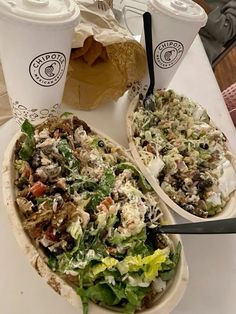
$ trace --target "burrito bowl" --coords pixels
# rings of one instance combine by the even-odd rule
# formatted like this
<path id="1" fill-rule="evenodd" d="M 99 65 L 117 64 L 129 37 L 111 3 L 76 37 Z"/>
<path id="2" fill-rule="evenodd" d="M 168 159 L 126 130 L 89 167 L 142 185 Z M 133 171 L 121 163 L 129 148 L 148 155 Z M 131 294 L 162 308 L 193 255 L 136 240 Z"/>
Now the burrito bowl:
<path id="1" fill-rule="evenodd" d="M 82 313 L 112 313 L 116 311 L 127 313 L 141 312 L 146 313 L 170 313 L 182 297 L 188 280 L 188 272 L 180 236 L 157 235 L 155 231 L 159 224 L 174 223 L 173 218 L 162 201 L 157 196 L 125 149 L 104 134 L 90 127 L 77 117 L 64 116 L 59 119 L 52 118 L 37 126 L 33 126 L 26 120 L 22 126 L 22 131 L 13 138 L 5 154 L 3 166 L 3 193 L 7 210 L 17 241 L 36 270 L 56 292 L 63 296 Z"/>
<path id="2" fill-rule="evenodd" d="M 211 219 L 218 219 L 234 217 L 236 213 L 236 158 L 231 152 L 226 137 L 214 124 L 203 107 L 184 96 L 179 95 L 172 90 L 154 91 L 153 98 L 149 104 L 145 103 L 142 96 L 137 96 L 131 101 L 127 115 L 127 126 L 128 140 L 132 155 L 145 176 L 154 189 L 166 204 L 173 210 L 190 221 L 201 221 Z"/>

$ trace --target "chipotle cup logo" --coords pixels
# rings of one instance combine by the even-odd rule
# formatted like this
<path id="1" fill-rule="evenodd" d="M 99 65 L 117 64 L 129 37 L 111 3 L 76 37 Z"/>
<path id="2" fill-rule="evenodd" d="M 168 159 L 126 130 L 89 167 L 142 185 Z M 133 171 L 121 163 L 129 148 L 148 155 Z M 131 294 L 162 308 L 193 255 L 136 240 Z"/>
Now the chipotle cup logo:
<path id="1" fill-rule="evenodd" d="M 33 59 L 30 64 L 29 69 L 30 75 L 33 80 L 38 84 L 44 87 L 49 87 L 54 85 L 58 83 L 62 77 L 65 69 L 66 63 L 66 58 L 64 54 L 60 52 L 49 52 L 40 55 Z"/>
<path id="2" fill-rule="evenodd" d="M 154 58 L 155 62 L 160 68 L 165 69 L 171 68 L 173 66 L 179 61 L 182 56 L 184 51 L 184 47 L 182 43 L 178 41 L 174 40 L 167 40 L 162 42 L 155 48 L 154 53 Z"/>

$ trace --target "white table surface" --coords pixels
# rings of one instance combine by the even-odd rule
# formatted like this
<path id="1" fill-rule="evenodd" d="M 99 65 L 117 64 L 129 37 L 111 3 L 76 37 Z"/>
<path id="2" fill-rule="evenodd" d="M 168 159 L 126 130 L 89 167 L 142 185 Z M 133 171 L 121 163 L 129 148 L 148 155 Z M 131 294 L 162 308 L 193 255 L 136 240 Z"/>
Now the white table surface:
<path id="1" fill-rule="evenodd" d="M 236 235 L 225 235 L 223 236 L 182 236 L 190 274 L 189 283 L 184 297 L 172 314 L 236 314 L 236 298 Z M 0 196 L 0 239 L 1 243 L 0 264 L 0 314 L 80 314 L 65 300 L 54 292 L 39 276 L 29 263 L 18 246 L 8 222 L 7 214 Z M 181 65 L 172 82 L 171 87 L 195 100 L 207 108 L 210 115 L 228 138 L 236 153 L 236 132 L 226 108 L 223 99 L 199 38 L 197 37 Z M 123 145 L 127 146 L 125 127 L 125 115 L 127 108 L 127 97 L 125 96 L 116 104 L 111 104 L 90 112 L 77 111 L 78 115 L 92 125 L 106 133 Z M 0 164 L 2 163 L 3 153 L 9 141 L 17 128 L 15 121 L 11 120 L 0 127 Z M 178 222 L 183 221 L 181 217 L 176 217 Z M 74 111 L 67 106 L 66 110 Z"/>

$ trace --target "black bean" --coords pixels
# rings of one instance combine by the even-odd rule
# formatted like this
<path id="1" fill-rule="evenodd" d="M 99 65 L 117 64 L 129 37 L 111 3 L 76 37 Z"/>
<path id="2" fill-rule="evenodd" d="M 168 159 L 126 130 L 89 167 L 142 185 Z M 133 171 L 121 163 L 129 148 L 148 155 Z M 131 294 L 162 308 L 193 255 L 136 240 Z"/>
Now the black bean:
<path id="1" fill-rule="evenodd" d="M 181 150 L 180 149 L 180 154 L 183 156 L 187 156 L 188 152 L 188 150 L 189 149 L 185 148 Z"/>
<path id="2" fill-rule="evenodd" d="M 206 143 L 201 143 L 200 142 L 199 147 L 206 150 L 209 148 L 209 145 Z"/>
<path id="3" fill-rule="evenodd" d="M 177 178 L 173 185 L 177 190 L 179 189 L 183 189 L 184 192 L 184 185 L 185 187 L 183 179 L 179 178 Z"/>
<path id="4" fill-rule="evenodd" d="M 162 131 L 164 135 L 168 135 L 169 131 L 169 128 L 165 128 L 163 129 L 162 130 Z"/>
<path id="5" fill-rule="evenodd" d="M 97 217 L 95 214 L 91 213 L 90 216 L 90 222 L 96 221 Z"/>
<path id="6" fill-rule="evenodd" d="M 71 237 L 69 237 L 65 240 L 67 241 L 66 250 L 68 251 L 72 250 L 75 245 L 75 242 L 73 238 Z"/>
<path id="7" fill-rule="evenodd" d="M 157 124 L 161 121 L 159 117 L 154 117 L 153 121 L 154 125 L 159 125 Z"/>
<path id="8" fill-rule="evenodd" d="M 49 226 L 49 224 L 48 223 L 44 223 L 43 225 L 42 223 L 42 229 L 45 233 L 46 232 Z"/>
<path id="9" fill-rule="evenodd" d="M 213 185 L 213 181 L 209 178 L 204 180 L 202 179 L 200 180 L 197 186 L 200 191 L 205 190 L 207 188 L 211 187 Z"/>
<path id="10" fill-rule="evenodd" d="M 165 155 L 168 151 L 169 150 L 167 146 L 163 147 L 160 151 L 160 154 L 163 155 Z"/>
<path id="11" fill-rule="evenodd" d="M 62 188 L 55 185 L 53 185 L 50 190 L 51 194 L 57 193 L 62 194 L 65 192 Z"/>
<path id="12" fill-rule="evenodd" d="M 204 190 L 205 189 L 205 185 L 204 180 L 200 179 L 200 180 L 197 186 L 199 190 Z"/>
<path id="13" fill-rule="evenodd" d="M 150 143 L 146 140 L 142 141 L 142 147 L 146 146 Z"/>
<path id="14" fill-rule="evenodd" d="M 34 153 L 32 157 L 31 165 L 33 169 L 35 169 L 41 166 L 41 160 L 40 151 L 37 149 Z"/>
<path id="15" fill-rule="evenodd" d="M 104 147 L 105 145 L 104 141 L 103 140 L 99 140 L 98 143 L 99 148 L 100 147 Z"/>
<path id="16" fill-rule="evenodd" d="M 104 152 L 108 154 L 112 153 L 111 152 L 111 148 L 106 146 L 104 149 Z"/>
<path id="17" fill-rule="evenodd" d="M 212 179 L 209 178 L 205 180 L 205 185 L 206 187 L 210 187 L 214 184 L 213 183 Z"/>
<path id="18" fill-rule="evenodd" d="M 59 247 L 55 247 L 53 250 L 53 252 L 55 255 L 59 255 L 63 253 L 64 253 L 64 249 L 63 248 L 58 246 Z"/>
<path id="19" fill-rule="evenodd" d="M 61 135 L 61 139 L 67 139 L 68 135 L 66 133 L 62 133 Z"/>
<path id="20" fill-rule="evenodd" d="M 33 178 L 34 182 L 41 181 L 41 179 L 40 175 L 36 174 L 38 173 L 33 173 Z"/>
<path id="21" fill-rule="evenodd" d="M 200 179 L 200 172 L 197 171 L 193 174 L 192 179 L 194 181 L 199 181 Z"/>
<path id="22" fill-rule="evenodd" d="M 182 186 L 182 190 L 185 192 L 187 192 L 189 189 L 188 188 L 184 183 Z"/>
<path id="23" fill-rule="evenodd" d="M 139 135 L 139 130 L 136 128 L 135 127 L 134 134 L 133 133 L 134 137 L 138 137 Z"/>
<path id="24" fill-rule="evenodd" d="M 158 179 L 161 184 L 163 182 L 165 177 L 165 173 L 163 171 L 159 174 Z"/>
<path id="25" fill-rule="evenodd" d="M 184 209 L 189 212 L 194 212 L 192 211 L 196 208 L 191 204 L 186 204 L 185 206 L 184 204 Z"/>

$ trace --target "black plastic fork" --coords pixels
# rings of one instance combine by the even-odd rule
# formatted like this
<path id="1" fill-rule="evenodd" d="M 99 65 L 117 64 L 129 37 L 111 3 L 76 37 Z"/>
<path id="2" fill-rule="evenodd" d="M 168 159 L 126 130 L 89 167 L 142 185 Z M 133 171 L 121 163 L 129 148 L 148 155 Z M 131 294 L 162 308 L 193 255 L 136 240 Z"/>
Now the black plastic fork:
<path id="1" fill-rule="evenodd" d="M 155 232 L 157 233 L 178 234 L 231 234 L 236 233 L 236 218 L 230 218 L 228 219 L 216 220 L 200 222 L 192 223 L 177 224 L 171 225 L 162 225 L 155 228 Z"/>

